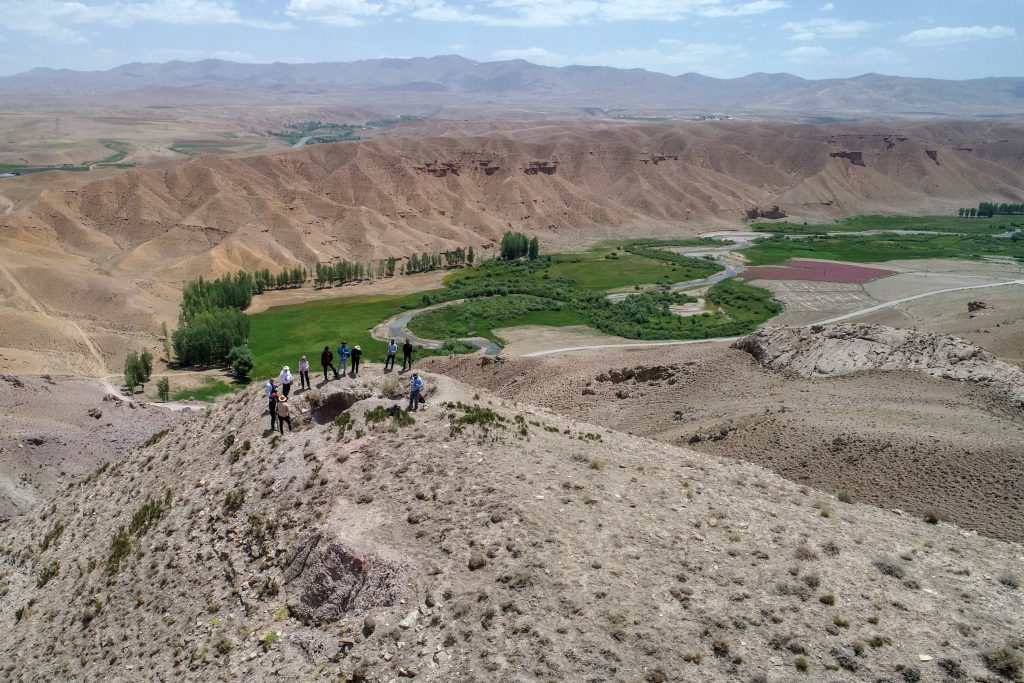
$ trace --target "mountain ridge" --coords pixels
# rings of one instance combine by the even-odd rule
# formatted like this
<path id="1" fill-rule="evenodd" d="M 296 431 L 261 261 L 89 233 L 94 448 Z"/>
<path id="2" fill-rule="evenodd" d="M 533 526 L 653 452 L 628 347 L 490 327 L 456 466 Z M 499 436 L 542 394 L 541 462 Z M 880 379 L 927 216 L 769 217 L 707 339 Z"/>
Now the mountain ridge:
<path id="1" fill-rule="evenodd" d="M 374 59 L 342 62 L 248 64 L 215 59 L 154 63 L 134 62 L 103 71 L 40 68 L 0 78 L 0 91 L 13 98 L 127 94 L 153 87 L 186 87 L 211 97 L 242 94 L 254 102 L 280 93 L 282 87 L 295 96 L 316 94 L 329 100 L 344 97 L 349 102 L 370 99 L 386 91 L 397 106 L 413 106 L 412 98 L 431 93 L 430 103 L 469 104 L 546 106 L 565 113 L 588 106 L 617 111 L 652 110 L 670 114 L 707 110 L 727 113 L 802 116 L 824 112 L 849 114 L 869 118 L 914 114 L 926 116 L 1024 115 L 1024 77 L 993 77 L 958 81 L 867 73 L 845 78 L 812 80 L 786 73 L 756 73 L 722 79 L 691 72 L 676 76 L 648 70 L 587 65 L 545 66 L 522 60 L 476 61 L 453 54 L 432 57 Z"/>

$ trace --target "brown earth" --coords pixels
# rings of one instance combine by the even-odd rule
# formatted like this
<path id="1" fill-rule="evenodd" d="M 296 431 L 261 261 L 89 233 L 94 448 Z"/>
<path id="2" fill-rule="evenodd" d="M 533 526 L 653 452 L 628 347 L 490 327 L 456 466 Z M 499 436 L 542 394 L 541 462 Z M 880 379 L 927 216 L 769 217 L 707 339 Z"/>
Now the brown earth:
<path id="1" fill-rule="evenodd" d="M 250 389 L 56 497 L 51 506 L 0 527 L 0 646 L 8 655 L 0 666 L 4 679 L 299 680 L 558 681 L 937 680 L 950 670 L 971 680 L 998 680 L 985 662 L 1018 658 L 1024 613 L 1019 581 L 1020 546 L 812 492 L 748 463 L 643 439 L 501 399 L 429 373 L 430 401 L 411 426 L 369 422 L 367 410 L 390 402 L 373 396 L 383 378 L 370 370 L 364 379 L 330 385 L 353 394 L 349 429 L 309 424 L 296 402 L 297 432 L 267 439 L 261 390 Z M 441 401 L 476 405 L 478 420 L 465 422 L 466 410 Z"/>
<path id="2" fill-rule="evenodd" d="M 170 411 L 144 401 L 115 398 L 95 383 L 76 380 L 0 375 L 0 413 L 4 426 L 0 433 L 0 522 L 20 513 L 38 508 L 68 485 L 94 470 L 103 463 L 120 460 L 157 432 L 177 424 L 188 417 L 188 411 Z"/>
<path id="3" fill-rule="evenodd" d="M 257 157 L 200 157 L 104 175 L 98 179 L 52 174 L 3 180 L 3 193 L 16 207 L 0 218 L 0 310 L 19 321 L 0 332 L 0 350 L 19 372 L 57 372 L 57 366 L 86 369 L 100 362 L 115 366 L 126 351 L 152 342 L 161 322 L 173 323 L 181 282 L 199 275 L 212 276 L 239 268 L 282 267 L 344 258 L 364 260 L 473 245 L 482 251 L 510 227 L 538 234 L 546 250 L 576 249 L 606 238 L 643 235 L 681 237 L 709 227 L 739 227 L 749 204 L 782 205 L 792 217 L 818 219 L 863 213 L 948 213 L 983 196 L 992 199 L 1016 197 L 1024 185 L 1024 134 L 1008 124 L 905 124 L 905 140 L 893 147 L 885 141 L 893 131 L 879 125 L 819 126 L 728 122 L 635 125 L 607 124 L 520 127 L 507 133 L 383 139 L 325 145 Z M 836 145 L 861 147 L 866 168 L 828 156 Z M 534 161 L 558 162 L 554 175 L 525 173 Z M 936 167 L 923 149 L 942 148 L 944 163 Z M 655 149 L 674 158 L 658 164 L 643 163 Z M 429 169 L 434 162 L 461 170 L 439 177 Z"/>
<path id="4" fill-rule="evenodd" d="M 1024 444 L 1024 415 L 1000 395 L 970 384 L 931 378 L 916 372 L 870 372 L 841 377 L 808 379 L 764 369 L 746 353 L 717 344 L 633 350 L 614 349 L 536 358 L 484 359 L 476 357 L 430 358 L 420 364 L 514 400 L 527 400 L 580 420 L 765 466 L 796 482 L 834 493 L 846 492 L 853 500 L 921 515 L 931 510 L 959 525 L 999 538 L 1024 541 L 1024 521 L 1017 512 L 1024 503 L 1024 471 L 1020 457 Z"/>

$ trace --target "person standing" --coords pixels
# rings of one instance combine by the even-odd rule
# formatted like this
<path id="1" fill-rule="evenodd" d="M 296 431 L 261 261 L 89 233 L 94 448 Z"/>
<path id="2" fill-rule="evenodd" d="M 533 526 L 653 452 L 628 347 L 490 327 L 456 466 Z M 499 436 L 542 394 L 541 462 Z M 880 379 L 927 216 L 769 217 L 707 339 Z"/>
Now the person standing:
<path id="1" fill-rule="evenodd" d="M 338 372 L 333 363 L 333 354 L 329 348 L 329 346 L 325 346 L 321 355 L 321 361 L 324 373 L 324 382 L 329 381 L 328 372 L 328 368 L 333 372 L 335 380 L 339 378 Z"/>
<path id="2" fill-rule="evenodd" d="M 265 386 L 265 390 L 268 400 L 272 394 L 276 391 L 275 381 L 273 377 L 271 377 Z"/>
<path id="3" fill-rule="evenodd" d="M 282 388 L 283 397 L 287 398 L 290 392 L 290 388 L 293 378 L 288 366 L 283 366 L 282 370 L 278 378 Z"/>
<path id="4" fill-rule="evenodd" d="M 338 353 L 339 369 L 341 376 L 345 375 L 347 371 L 347 367 L 350 351 L 346 341 L 343 340 L 337 349 Z"/>
<path id="5" fill-rule="evenodd" d="M 393 371 L 396 358 L 397 348 L 397 344 L 393 338 L 388 342 L 386 361 L 385 360 L 384 370 L 388 372 L 389 368 Z"/>
<path id="6" fill-rule="evenodd" d="M 417 411 L 421 398 L 421 394 L 423 383 L 418 374 L 414 372 L 410 381 L 409 396 L 409 403 L 408 410 L 413 411 Z"/>
<path id="7" fill-rule="evenodd" d="M 293 431 L 290 416 L 290 412 L 287 400 L 287 396 L 283 396 L 278 402 L 276 408 L 278 420 L 278 426 L 282 435 L 284 432 L 284 424 L 287 423 L 290 432 Z"/>
<path id="8" fill-rule="evenodd" d="M 270 418 L 271 420 L 271 426 L 270 428 L 271 432 L 275 431 L 277 415 L 278 395 L 276 391 L 273 391 L 268 397 Z"/>
<path id="9" fill-rule="evenodd" d="M 403 371 L 412 368 L 412 361 L 413 345 L 407 337 L 402 347 L 403 351 Z"/>
<path id="10" fill-rule="evenodd" d="M 309 362 L 306 356 L 304 354 L 300 360 L 299 368 L 300 372 L 300 389 L 306 390 L 311 389 L 311 385 L 309 375 Z"/>
<path id="11" fill-rule="evenodd" d="M 355 345 L 351 352 L 352 360 L 352 375 L 353 377 L 357 375 L 359 368 L 361 355 L 362 353 L 360 345 Z"/>

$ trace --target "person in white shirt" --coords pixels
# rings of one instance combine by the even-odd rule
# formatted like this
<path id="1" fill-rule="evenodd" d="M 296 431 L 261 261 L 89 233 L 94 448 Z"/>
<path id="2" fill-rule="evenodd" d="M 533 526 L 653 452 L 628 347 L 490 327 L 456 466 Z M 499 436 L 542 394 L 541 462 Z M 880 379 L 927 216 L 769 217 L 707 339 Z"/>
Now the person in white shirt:
<path id="1" fill-rule="evenodd" d="M 288 366 L 284 366 L 278 378 L 278 379 L 282 386 L 282 392 L 284 397 L 288 397 L 292 380 L 292 375 Z"/>
<path id="2" fill-rule="evenodd" d="M 307 390 L 312 388 L 309 376 L 309 362 L 306 356 L 304 354 L 301 358 L 299 366 L 300 376 L 300 389 Z"/>
<path id="3" fill-rule="evenodd" d="M 387 349 L 387 354 L 384 369 L 386 372 L 389 368 L 393 370 L 396 358 L 398 347 L 393 337 L 389 342 Z"/>

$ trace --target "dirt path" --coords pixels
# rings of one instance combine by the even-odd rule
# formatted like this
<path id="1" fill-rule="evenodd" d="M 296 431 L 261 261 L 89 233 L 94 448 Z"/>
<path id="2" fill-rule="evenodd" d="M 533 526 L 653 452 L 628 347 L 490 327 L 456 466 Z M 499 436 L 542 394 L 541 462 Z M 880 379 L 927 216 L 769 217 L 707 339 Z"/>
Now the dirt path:
<path id="1" fill-rule="evenodd" d="M 12 212 L 15 206 L 13 201 L 4 195 L 0 194 L 0 213 L 7 214 Z"/>
<path id="2" fill-rule="evenodd" d="M 1017 285 L 1024 285 L 1024 279 L 1019 279 L 1006 282 L 964 286 L 936 290 L 877 304 L 841 315 L 808 323 L 821 325 L 830 324 L 854 318 L 901 304 L 933 296 L 954 292 Z M 524 357 L 536 357 L 568 352 L 615 348 L 639 348 L 661 346 L 674 346 L 704 343 L 727 342 L 734 341 L 740 337 L 724 337 L 710 339 L 671 341 L 604 344 L 569 347 L 525 353 Z"/>
<path id="3" fill-rule="evenodd" d="M 200 401 L 181 401 L 153 402 L 146 400 L 144 396 L 141 400 L 145 400 L 146 404 L 155 407 L 175 411 L 197 410 L 207 405 Z M 124 394 L 123 389 L 115 385 L 110 381 L 113 379 L 121 379 L 121 375 L 113 374 L 98 378 L 99 382 L 108 393 L 126 400 L 136 400 L 135 396 L 130 397 Z M 174 377 L 175 375 L 168 373 L 152 374 L 150 379 L 153 381 L 160 377 Z"/>
<path id="4" fill-rule="evenodd" d="M 36 312 L 45 317 L 53 319 L 66 324 L 76 331 L 81 340 L 88 350 L 90 354 L 96 362 L 96 374 L 105 372 L 106 365 L 101 354 L 90 338 L 76 322 L 65 317 L 52 315 L 43 304 L 24 288 L 12 271 L 0 261 L 0 271 L 11 283 L 16 293 L 22 296 Z"/>

